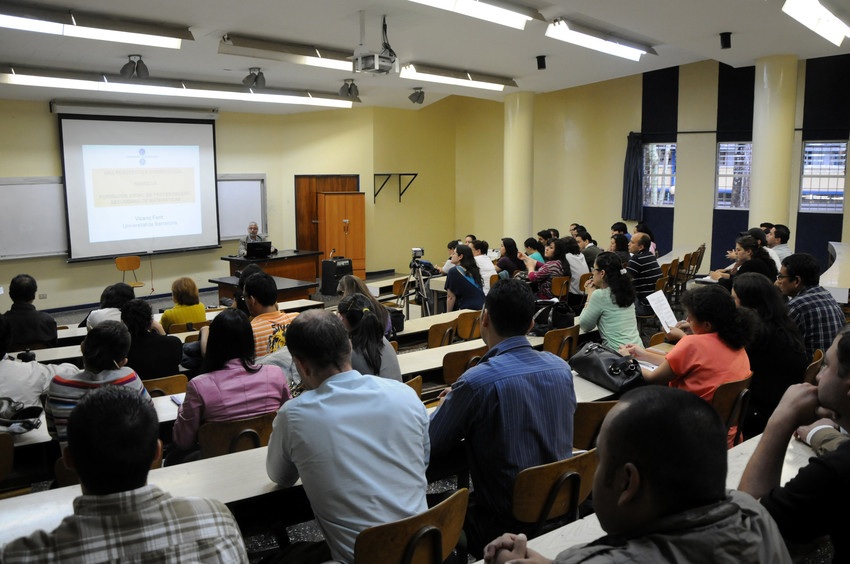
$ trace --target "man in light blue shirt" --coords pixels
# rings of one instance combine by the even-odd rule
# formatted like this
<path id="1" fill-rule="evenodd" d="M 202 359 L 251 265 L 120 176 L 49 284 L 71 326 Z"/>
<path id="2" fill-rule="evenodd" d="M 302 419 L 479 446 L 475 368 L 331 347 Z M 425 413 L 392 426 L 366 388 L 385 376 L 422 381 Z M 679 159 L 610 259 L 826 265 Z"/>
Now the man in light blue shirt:
<path id="1" fill-rule="evenodd" d="M 425 473 L 430 453 L 427 413 L 417 394 L 403 383 L 360 373 L 351 369 L 350 356 L 351 347 L 347 331 L 335 313 L 312 310 L 298 316 L 287 328 L 287 345 L 306 391 L 283 405 L 275 418 L 267 456 L 267 472 L 272 481 L 290 487 L 300 478 L 334 560 L 347 563 L 354 561 L 354 546 L 357 535 L 366 528 L 406 518 L 427 510 Z"/>

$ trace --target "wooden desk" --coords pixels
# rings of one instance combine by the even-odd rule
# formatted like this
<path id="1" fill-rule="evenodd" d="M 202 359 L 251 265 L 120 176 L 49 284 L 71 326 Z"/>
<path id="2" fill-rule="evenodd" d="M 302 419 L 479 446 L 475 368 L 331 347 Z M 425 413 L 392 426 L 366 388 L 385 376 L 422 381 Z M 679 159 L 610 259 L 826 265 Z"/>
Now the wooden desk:
<path id="1" fill-rule="evenodd" d="M 838 303 L 843 304 L 848 302 L 848 290 L 850 290 L 850 244 L 838 242 L 828 242 L 828 249 L 832 264 L 820 277 L 820 285 L 828 290 Z"/>
<path id="2" fill-rule="evenodd" d="M 311 282 L 300 280 L 273 276 L 277 290 L 277 301 L 279 302 L 288 300 L 303 299 L 309 298 L 310 290 L 318 287 L 318 283 L 314 280 Z M 209 282 L 217 285 L 219 298 L 233 298 L 238 284 L 238 277 L 234 276 L 208 279 Z"/>
<path id="3" fill-rule="evenodd" d="M 85 326 L 81 327 L 74 326 L 66 329 L 60 329 L 57 333 L 58 345 L 62 346 L 73 345 L 79 345 L 87 334 L 87 329 Z"/>
<path id="4" fill-rule="evenodd" d="M 319 260 L 322 253 L 318 251 L 298 250 L 281 250 L 273 256 L 267 258 L 255 259 L 233 256 L 225 256 L 220 259 L 229 262 L 229 272 L 232 277 L 249 264 L 255 264 L 261 267 L 267 274 L 284 278 L 309 281 L 315 281 L 319 276 Z"/>
<path id="5" fill-rule="evenodd" d="M 387 294 L 392 294 L 394 283 L 398 280 L 406 280 L 410 275 L 405 275 L 403 276 L 399 276 L 365 282 L 366 286 L 374 297 L 378 297 Z"/>
<path id="6" fill-rule="evenodd" d="M 396 334 L 396 339 L 400 344 L 404 343 L 408 344 L 419 341 L 424 342 L 427 340 L 427 335 L 430 328 L 434 324 L 447 322 L 455 320 L 462 313 L 475 311 L 473 310 L 456 310 L 456 311 L 412 319 L 405 320 L 405 326 L 404 330 Z"/>

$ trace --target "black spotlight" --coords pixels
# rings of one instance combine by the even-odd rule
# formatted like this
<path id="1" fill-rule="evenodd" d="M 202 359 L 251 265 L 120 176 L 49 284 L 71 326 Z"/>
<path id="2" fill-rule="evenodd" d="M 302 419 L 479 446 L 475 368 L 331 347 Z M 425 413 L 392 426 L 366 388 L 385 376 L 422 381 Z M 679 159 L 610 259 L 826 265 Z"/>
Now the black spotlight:
<path id="1" fill-rule="evenodd" d="M 141 59 L 141 55 L 129 55 L 128 57 L 129 61 L 123 65 L 119 72 L 120 75 L 125 78 L 140 78 L 144 79 L 149 77 L 149 71 L 145 63 Z"/>
<path id="2" fill-rule="evenodd" d="M 415 87 L 413 93 L 408 96 L 408 98 L 412 103 L 417 104 L 423 104 L 425 96 L 423 88 L 419 87 Z"/>
<path id="3" fill-rule="evenodd" d="M 723 32 L 719 34 L 720 40 L 721 49 L 731 49 L 731 40 L 732 32 Z"/>
<path id="4" fill-rule="evenodd" d="M 263 73 L 260 68 L 256 67 L 249 68 L 249 73 L 242 81 L 243 85 L 247 86 L 249 88 L 265 88 L 265 78 Z"/>

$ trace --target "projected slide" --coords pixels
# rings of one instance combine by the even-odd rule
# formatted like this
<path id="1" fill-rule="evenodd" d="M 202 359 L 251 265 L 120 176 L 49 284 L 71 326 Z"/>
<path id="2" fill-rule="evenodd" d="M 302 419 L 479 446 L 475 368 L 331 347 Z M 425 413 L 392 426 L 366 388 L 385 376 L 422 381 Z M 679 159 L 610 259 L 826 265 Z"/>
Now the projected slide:
<path id="1" fill-rule="evenodd" d="M 200 196 L 199 186 L 200 180 L 199 146 L 119 146 L 85 145 L 83 149 L 84 168 L 86 175 L 86 199 L 89 222 L 89 241 L 94 242 L 199 234 L 202 228 L 200 207 L 196 205 Z"/>

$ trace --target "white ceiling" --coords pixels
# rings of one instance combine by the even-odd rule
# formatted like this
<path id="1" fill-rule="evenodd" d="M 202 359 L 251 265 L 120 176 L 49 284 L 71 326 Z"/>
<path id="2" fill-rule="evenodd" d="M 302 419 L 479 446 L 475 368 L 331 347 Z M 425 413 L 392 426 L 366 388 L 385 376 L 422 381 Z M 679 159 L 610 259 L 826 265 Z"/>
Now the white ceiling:
<path id="1" fill-rule="evenodd" d="M 238 84 L 252 66 L 262 67 L 268 87 L 304 89 L 336 93 L 346 78 L 355 78 L 363 105 L 416 109 L 406 98 L 416 86 L 425 87 L 425 106 L 451 94 L 497 100 L 514 91 L 547 92 L 712 58 L 735 67 L 753 65 L 759 57 L 789 53 L 803 59 L 850 53 L 850 38 L 839 49 L 780 12 L 784 0 L 514 0 L 518 4 L 538 9 L 547 19 L 563 16 L 623 34 L 653 45 L 658 55 L 643 55 L 641 62 L 632 62 L 544 37 L 546 22 L 533 20 L 521 31 L 401 0 L 44 0 L 43 5 L 189 26 L 195 38 L 178 51 L 0 29 L 0 63 L 27 65 L 116 74 L 130 54 L 141 53 L 152 78 L 184 79 Z M 229 55 L 218 54 L 218 42 L 225 32 L 352 51 L 360 41 L 359 15 L 360 10 L 365 12 L 367 48 L 378 53 L 381 46 L 380 17 L 387 14 L 389 42 L 401 61 L 476 71 L 515 79 L 519 86 L 501 93 L 406 80 L 394 75 L 374 76 Z M 187 105 L 186 100 L 102 94 L 0 85 L 0 98 L 50 101 L 55 98 L 155 104 Z M 315 110 L 309 107 L 217 101 L 192 103 L 226 110 L 265 113 L 292 113 Z M 732 31 L 732 49 L 721 51 L 718 33 Z M 535 56 L 547 56 L 548 69 L 537 70 Z"/>

